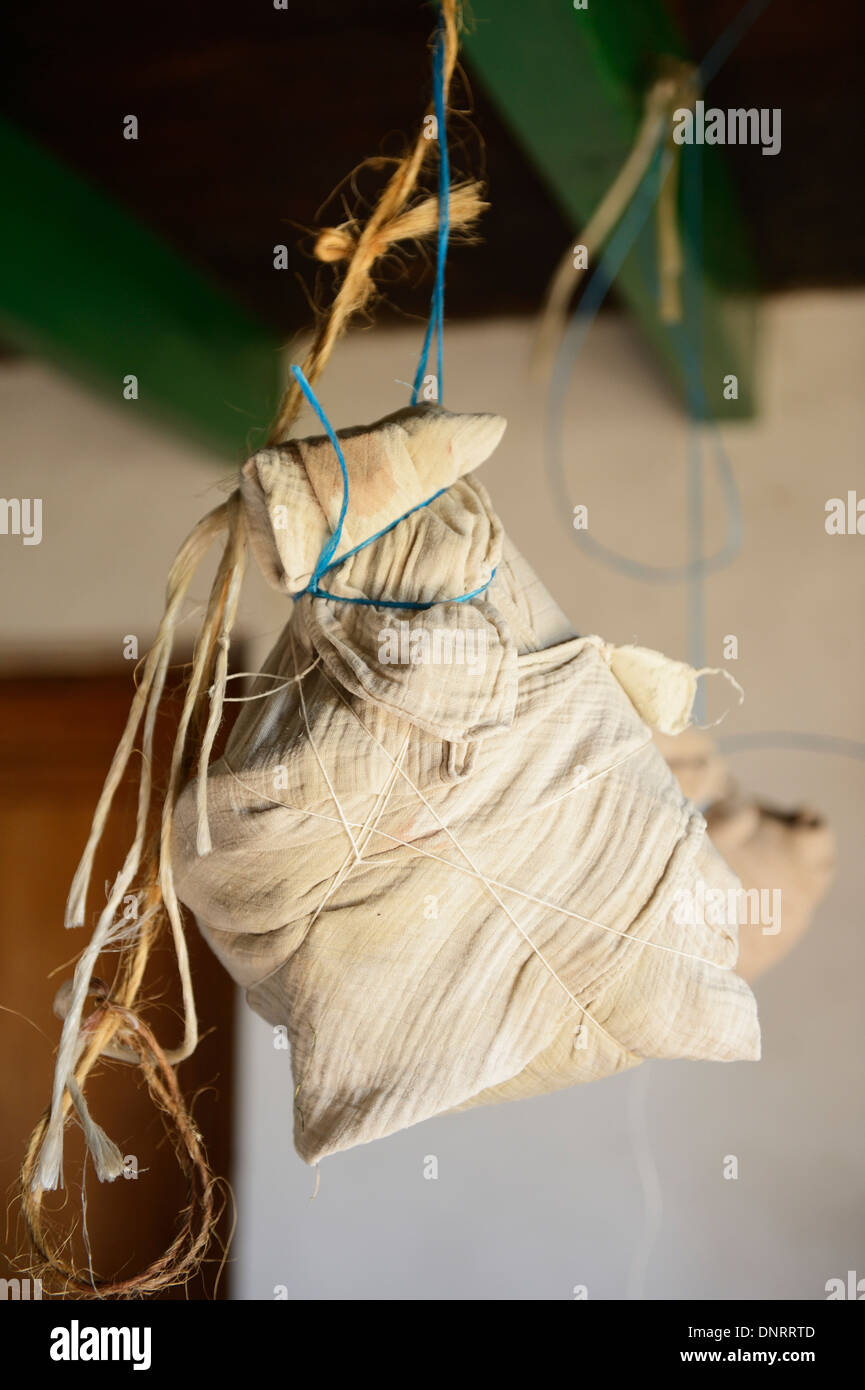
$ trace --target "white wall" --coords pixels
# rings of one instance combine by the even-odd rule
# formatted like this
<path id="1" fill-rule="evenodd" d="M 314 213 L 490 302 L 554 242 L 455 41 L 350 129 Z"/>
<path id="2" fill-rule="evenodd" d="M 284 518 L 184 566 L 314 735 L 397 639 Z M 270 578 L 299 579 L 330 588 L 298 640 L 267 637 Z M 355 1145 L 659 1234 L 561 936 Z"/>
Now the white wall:
<path id="1" fill-rule="evenodd" d="M 291 1142 L 292 1088 L 287 1057 L 272 1048 L 270 1029 L 244 1009 L 236 1106 L 239 1151 L 234 1296 L 267 1299 L 283 1284 L 292 1298 L 568 1299 L 575 1284 L 587 1284 L 590 1297 L 820 1297 L 828 1277 L 865 1267 L 862 1201 L 862 820 L 865 762 L 803 753 L 763 752 L 734 758 L 741 779 L 772 799 L 807 801 L 828 813 L 838 828 L 843 863 L 837 884 L 806 942 L 758 987 L 765 1057 L 759 1065 L 652 1064 L 621 1078 L 535 1101 L 442 1119 L 324 1162 L 314 1202 L 312 1173 L 294 1155 Z M 781 727 L 865 739 L 863 609 L 865 538 L 825 535 L 824 501 L 855 487 L 864 496 L 862 366 L 865 359 L 865 296 L 811 294 L 775 301 L 768 309 L 764 344 L 764 405 L 760 421 L 724 430 L 746 509 L 746 545 L 732 568 L 707 581 L 708 660 L 719 663 L 723 634 L 738 634 L 746 702 L 724 725 L 730 733 Z M 44 497 L 44 541 L 37 548 L 0 536 L 4 648 L 21 669 L 119 657 L 123 635 L 153 636 L 170 555 L 195 518 L 219 500 L 226 467 L 145 425 L 131 402 L 110 410 L 36 364 L 4 364 L 0 386 L 5 495 Z M 542 399 L 525 379 L 528 325 L 506 321 L 447 330 L 445 403 L 452 409 L 500 410 L 510 421 L 505 442 L 483 472 L 508 530 L 579 628 L 688 655 L 684 590 L 638 584 L 587 559 L 574 546 L 569 517 L 548 486 L 541 439 Z M 593 534 L 633 557 L 660 563 L 685 559 L 686 424 L 625 321 L 607 316 L 592 331 L 567 402 L 568 479 L 573 501 L 588 504 Z M 420 333 L 360 332 L 339 350 L 319 389 L 336 426 L 368 421 L 405 403 Z M 253 582 L 241 623 L 256 661 L 284 620 L 283 601 Z M 706 482 L 709 542 L 721 538 L 717 486 Z M 739 1156 L 740 1180 L 723 1181 L 722 1158 Z M 438 1181 L 423 1180 L 423 1159 L 433 1153 L 440 1160 Z"/>

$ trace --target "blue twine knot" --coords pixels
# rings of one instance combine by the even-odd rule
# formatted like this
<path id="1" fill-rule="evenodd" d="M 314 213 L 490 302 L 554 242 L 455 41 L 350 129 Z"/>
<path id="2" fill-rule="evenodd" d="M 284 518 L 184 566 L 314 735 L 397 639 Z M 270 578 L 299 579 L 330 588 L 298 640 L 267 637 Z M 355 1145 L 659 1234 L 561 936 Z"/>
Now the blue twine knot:
<path id="1" fill-rule="evenodd" d="M 309 585 L 301 592 L 314 597 L 363 606 L 426 610 L 442 603 L 464 603 L 482 594 L 491 584 L 496 572 L 495 567 L 486 582 L 470 592 L 455 597 L 427 602 L 350 597 L 334 594 L 321 588 L 322 576 L 382 537 L 413 513 L 429 505 L 444 492 L 443 488 L 340 557 L 335 559 L 349 505 L 349 483 L 348 472 L 338 439 L 300 366 L 292 366 L 291 370 L 305 397 L 317 416 L 334 448 L 339 463 L 343 485 L 343 498 L 336 527 L 319 555 Z M 440 14 L 433 56 L 434 107 L 440 150 L 438 190 L 439 208 L 436 273 L 431 302 L 430 315 L 412 390 L 411 405 L 417 404 L 425 375 L 433 334 L 437 337 L 437 402 L 442 401 L 444 300 L 445 271 L 450 223 L 450 169 L 446 130 L 444 78 L 445 30 L 443 15 Z"/>

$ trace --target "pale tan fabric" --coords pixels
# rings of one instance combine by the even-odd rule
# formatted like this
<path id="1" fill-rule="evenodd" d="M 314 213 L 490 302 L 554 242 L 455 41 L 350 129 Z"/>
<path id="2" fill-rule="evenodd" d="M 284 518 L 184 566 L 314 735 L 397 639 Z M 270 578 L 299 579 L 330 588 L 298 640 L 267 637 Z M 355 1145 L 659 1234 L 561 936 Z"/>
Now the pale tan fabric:
<path id="1" fill-rule="evenodd" d="M 296 1149 L 308 1162 L 466 1105 L 528 1096 L 619 1072 L 646 1057 L 757 1058 L 759 1034 L 754 997 L 733 971 L 737 928 L 678 926 L 672 912 L 677 893 L 700 876 L 711 886 L 736 888 L 738 882 L 707 842 L 703 817 L 685 801 L 598 639 L 577 637 L 521 556 L 506 542 L 484 486 L 466 473 L 493 449 L 504 425 L 493 417 L 452 417 L 427 408 L 353 434 L 349 445 L 363 461 L 357 496 L 378 497 L 376 457 L 403 467 L 397 505 L 366 503 L 371 524 L 351 508 L 343 552 L 445 484 L 449 490 L 327 576 L 333 593 L 428 602 L 471 591 L 497 573 L 483 596 L 418 612 L 370 608 L 301 596 L 266 666 L 280 681 L 259 681 L 255 690 L 280 690 L 243 707 L 222 760 L 210 769 L 211 855 L 196 855 L 195 788 L 188 788 L 177 809 L 174 854 L 178 893 L 255 1010 L 289 1032 L 297 1100 L 290 1086 L 275 1103 L 296 1106 Z M 322 441 L 258 454 L 245 471 L 244 497 L 264 571 L 284 591 L 297 592 L 329 533 L 340 499 L 311 479 L 303 460 L 327 455 Z M 268 535 L 268 520 L 287 498 L 293 508 L 290 530 Z M 381 659 L 388 630 L 402 653 L 427 654 L 418 662 Z M 638 705 L 640 672 L 630 672 Z"/>
<path id="2" fill-rule="evenodd" d="M 505 420 L 493 415 L 456 416 L 427 406 L 403 410 L 371 426 L 339 432 L 340 444 L 351 480 L 351 502 L 335 558 L 339 559 L 357 545 L 478 466 L 493 452 L 505 429 Z M 255 555 L 267 579 L 291 595 L 305 589 L 323 546 L 336 527 L 343 499 L 341 470 L 330 440 L 324 435 L 260 451 L 245 463 L 240 481 Z"/>

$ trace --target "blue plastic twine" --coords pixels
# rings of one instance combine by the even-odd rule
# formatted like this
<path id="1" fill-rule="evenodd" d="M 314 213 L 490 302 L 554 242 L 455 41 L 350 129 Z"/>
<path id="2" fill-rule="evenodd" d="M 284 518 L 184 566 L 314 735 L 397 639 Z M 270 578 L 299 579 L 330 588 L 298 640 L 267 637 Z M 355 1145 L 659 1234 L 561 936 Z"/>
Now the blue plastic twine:
<path id="1" fill-rule="evenodd" d="M 424 380 L 433 334 L 436 334 L 437 364 L 437 402 L 441 403 L 443 392 L 443 346 L 445 270 L 450 227 L 450 169 L 446 130 L 444 68 L 445 46 L 444 17 L 440 13 L 433 55 L 433 83 L 434 107 L 440 151 L 438 196 L 439 210 L 436 274 L 431 300 L 430 316 L 412 390 L 411 404 L 417 404 Z M 336 595 L 321 588 L 320 581 L 325 573 L 341 564 L 386 534 L 407 517 L 427 506 L 444 492 L 443 488 L 340 557 L 335 559 L 349 505 L 349 483 L 348 472 L 338 438 L 300 367 L 292 366 L 292 371 L 306 399 L 316 414 L 333 446 L 339 463 L 343 485 L 343 498 L 336 527 L 319 556 L 309 584 L 303 593 L 316 597 L 364 606 L 426 610 L 440 603 L 463 603 L 480 595 L 489 587 L 496 573 L 495 569 L 483 585 L 461 596 L 424 603 L 400 600 L 374 599 Z"/>
<path id="2" fill-rule="evenodd" d="M 430 316 L 412 390 L 411 405 L 417 404 L 424 380 L 433 333 L 436 333 L 437 355 L 437 403 L 443 401 L 443 345 L 445 269 L 449 236 L 450 214 L 450 168 L 446 129 L 444 75 L 445 31 L 443 15 L 440 14 L 433 56 L 433 78 L 434 108 L 440 152 L 438 193 L 439 209 L 436 274 L 431 301 Z"/>
<path id="3" fill-rule="evenodd" d="M 338 558 L 334 559 L 341 538 L 348 509 L 350 492 L 348 471 L 338 438 L 300 367 L 293 364 L 291 370 L 305 397 L 317 416 L 334 448 L 339 464 L 343 486 L 343 497 L 336 526 L 320 553 L 308 585 L 297 597 L 308 594 L 314 597 L 363 606 L 408 609 L 418 611 L 426 610 L 443 603 L 462 603 L 480 595 L 489 587 L 496 573 L 495 568 L 486 582 L 475 589 L 460 596 L 425 602 L 402 600 L 375 599 L 337 595 L 320 588 L 320 581 L 326 572 L 337 567 L 382 537 L 415 512 L 427 506 L 447 489 L 441 488 L 429 498 L 415 506 L 391 523 Z"/>

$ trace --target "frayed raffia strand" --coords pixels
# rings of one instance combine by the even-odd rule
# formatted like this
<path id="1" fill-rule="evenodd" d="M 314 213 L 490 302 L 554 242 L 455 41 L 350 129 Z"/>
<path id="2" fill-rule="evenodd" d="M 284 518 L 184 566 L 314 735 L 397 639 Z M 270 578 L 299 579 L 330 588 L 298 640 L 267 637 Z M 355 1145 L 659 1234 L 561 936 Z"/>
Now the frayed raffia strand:
<path id="1" fill-rule="evenodd" d="M 367 307 L 374 293 L 373 269 L 376 263 L 396 242 L 428 236 L 438 229 L 438 199 L 430 196 L 409 207 L 423 168 L 437 142 L 427 138 L 424 119 L 411 151 L 398 161 L 373 212 L 362 227 L 355 221 L 321 232 L 314 253 L 325 262 L 348 260 L 345 274 L 328 314 L 322 319 L 303 365 L 303 374 L 311 386 L 318 379 L 335 345 L 353 318 Z M 461 230 L 471 226 L 487 205 L 482 201 L 480 185 L 474 181 L 455 186 L 450 193 L 450 229 Z M 446 102 L 457 59 L 460 7 L 456 0 L 442 0 L 441 12 L 444 29 L 444 90 Z M 272 445 L 285 441 L 305 399 L 298 382 L 292 377 L 267 442 Z M 434 114 L 432 104 L 425 115 Z"/>
<path id="2" fill-rule="evenodd" d="M 135 837 L 87 947 L 80 959 L 64 1003 L 65 1015 L 55 1072 L 51 1106 L 31 1178 L 34 1189 L 53 1189 L 62 1184 L 63 1131 L 69 1108 L 69 1086 L 83 1048 L 82 1012 L 99 954 L 108 946 L 130 936 L 130 923 L 116 920 L 118 909 L 141 864 L 151 798 L 154 724 L 172 652 L 174 633 L 189 585 L 208 547 L 219 534 L 228 529 L 228 543 L 211 592 L 174 745 L 168 791 L 163 808 L 159 855 L 155 857 L 146 898 L 146 913 L 135 938 L 134 989 L 127 992 L 126 1004 L 133 1003 L 145 968 L 152 938 L 152 926 L 164 908 L 171 926 L 183 994 L 184 1034 L 180 1047 L 164 1054 L 170 1066 L 191 1054 L 197 1044 L 197 1021 L 185 937 L 173 882 L 170 855 L 165 853 L 183 772 L 184 751 L 190 721 L 221 655 L 226 652 L 230 622 L 237 607 L 233 584 L 243 565 L 243 533 L 239 494 L 235 494 L 201 521 L 181 547 L 169 576 L 165 612 L 154 645 L 147 658 L 125 730 L 98 803 L 89 840 L 77 872 L 67 907 L 67 925 L 77 925 L 85 918 L 87 893 L 95 856 L 117 788 L 129 762 L 142 716 L 144 725 Z M 111 1166 L 107 1138 L 88 1114 L 84 1130 L 99 1176 Z M 115 1046 L 113 1032 L 103 1042 L 112 1057 L 138 1062 L 141 1052 Z M 218 721 L 223 683 L 218 672 L 210 708 Z"/>
<path id="3" fill-rule="evenodd" d="M 198 761 L 198 848 L 202 854 L 210 849 L 206 786 L 207 767 L 225 699 L 229 633 L 236 611 L 245 553 L 238 493 L 198 525 L 183 547 L 170 573 L 166 611 L 95 814 L 91 834 L 72 886 L 67 907 L 66 926 L 83 925 L 93 863 L 115 793 L 126 770 L 143 717 L 142 758 L 135 836 L 89 943 L 76 967 L 60 1041 L 50 1111 L 32 1138 L 23 1177 L 25 1205 L 38 1209 L 42 1191 L 62 1185 L 63 1129 L 71 1106 L 77 1108 L 98 1174 L 108 1176 L 116 1164 L 110 1141 L 90 1115 L 83 1098 L 83 1080 L 101 1054 L 138 1062 L 148 1074 L 146 1055 L 127 1027 L 119 1033 L 112 1005 L 83 1036 L 82 1012 L 97 959 L 108 944 L 121 945 L 122 1000 L 127 1010 L 135 1001 L 150 951 L 154 928 L 164 912 L 171 927 L 183 991 L 184 1035 L 180 1048 L 159 1054 L 167 1068 L 190 1054 L 197 1042 L 196 1014 L 181 914 L 175 891 L 170 849 L 174 810 L 186 769 L 186 744 L 189 728 L 209 695 L 210 707 Z M 438 226 L 437 202 L 429 197 L 410 204 L 432 144 L 422 128 L 409 155 L 399 160 L 371 217 L 358 233 L 355 222 L 321 235 L 317 254 L 326 261 L 348 258 L 346 273 L 329 314 L 321 322 L 305 365 L 306 379 L 315 381 L 352 317 L 367 306 L 375 290 L 371 268 L 397 241 L 426 235 Z M 116 922 L 117 912 L 141 864 L 150 806 L 155 719 L 166 678 L 180 608 L 196 566 L 215 535 L 226 528 L 230 534 L 200 635 L 175 742 L 156 853 L 152 854 L 146 891 L 147 914 L 131 941 L 129 922 Z M 444 91 L 448 92 L 457 58 L 458 0 L 442 0 Z M 478 185 L 471 183 L 455 188 L 451 222 L 456 229 L 469 226 L 483 208 Z M 271 434 L 271 443 L 285 438 L 303 399 L 294 379 Z M 160 1277 L 172 1283 L 179 1269 L 174 1245 L 163 1258 Z M 91 1285 L 66 1265 L 64 1273 L 87 1291 Z M 155 1096 L 161 1088 L 151 1064 L 148 1082 Z M 114 1288 L 145 1288 L 138 1280 Z"/>
<path id="4" fill-rule="evenodd" d="M 586 259 L 590 262 L 606 241 L 632 200 L 656 150 L 670 128 L 670 119 L 673 109 L 694 99 L 693 82 L 695 71 L 690 65 L 668 60 L 668 71 L 653 84 L 646 95 L 643 118 L 632 146 L 619 172 L 580 235 L 580 243 L 586 247 Z M 574 265 L 574 248 L 570 243 L 548 287 L 532 351 L 532 372 L 539 376 L 547 374 L 564 331 L 569 306 L 585 269 Z M 681 250 L 676 222 L 677 161 L 675 160 L 660 192 L 658 207 L 660 313 L 665 322 L 680 317 L 678 277 L 681 271 Z"/>
<path id="5" fill-rule="evenodd" d="M 226 529 L 228 503 L 215 509 L 197 525 L 181 547 L 168 577 L 165 612 L 155 641 L 146 659 L 142 676 L 131 705 L 127 724 L 108 773 L 94 816 L 88 842 L 74 877 L 67 902 L 65 923 L 67 927 L 82 926 L 85 919 L 86 899 L 96 851 L 102 836 L 115 793 L 129 762 L 142 716 L 146 712 L 136 836 L 129 854 L 138 870 L 150 797 L 153 732 L 157 705 L 161 696 L 180 610 L 197 567 L 216 536 Z M 124 895 L 116 893 L 116 886 L 110 897 L 112 914 Z"/>
<path id="6" fill-rule="evenodd" d="M 214 742 L 222 716 L 227 682 L 230 636 L 235 621 L 245 568 L 245 528 L 239 494 L 235 494 L 230 502 L 229 538 L 218 579 L 227 585 L 218 638 L 214 681 L 209 692 L 210 709 L 199 755 L 196 799 L 198 812 L 197 851 L 199 855 L 210 854 L 212 846 L 207 816 L 207 773 Z M 175 796 L 166 800 L 166 809 L 170 812 L 168 834 L 163 837 L 166 849 L 170 841 L 171 817 L 179 786 L 175 786 L 175 779 L 180 776 L 182 765 L 179 759 L 176 768 L 172 765 L 172 786 L 175 790 Z"/>
<path id="7" fill-rule="evenodd" d="M 88 1150 L 93 1160 L 98 1179 L 102 1182 L 112 1182 L 123 1173 L 124 1167 L 123 1157 L 116 1145 L 93 1119 L 87 1106 L 83 1093 L 74 1078 L 70 1077 L 67 1086 L 84 1134 Z"/>
<path id="8" fill-rule="evenodd" d="M 118 1148 L 92 1118 L 83 1094 L 74 1076 L 70 1076 L 67 1085 L 67 1091 L 78 1117 L 99 1181 L 113 1182 L 123 1171 L 123 1158 Z M 65 1019 L 70 1006 L 73 992 L 73 981 L 65 981 L 55 998 L 53 1011 L 61 1020 Z M 94 995 L 103 1003 L 107 998 L 110 991 L 104 981 L 92 978 L 88 993 Z M 78 1057 L 84 1049 L 86 1041 L 86 1023 L 79 1034 Z"/>
<path id="9" fill-rule="evenodd" d="M 223 1207 L 217 1200 L 219 1185 L 210 1172 L 199 1133 L 182 1099 L 171 1064 L 147 1025 L 127 1009 L 106 1000 L 88 1021 L 91 1031 L 106 1026 L 113 1032 L 119 1031 L 140 1066 L 153 1101 L 165 1116 L 179 1164 L 188 1181 L 188 1202 L 182 1214 L 180 1229 L 168 1249 L 144 1271 L 125 1280 L 105 1281 L 95 1280 L 87 1267 L 78 1268 L 63 1250 L 69 1240 L 56 1243 L 42 1209 L 43 1193 L 32 1185 L 40 1142 L 49 1118 L 46 1114 L 30 1140 L 21 1175 L 22 1211 L 36 1256 L 33 1274 L 45 1281 L 62 1281 L 62 1293 L 83 1298 L 122 1298 L 155 1294 L 189 1279 L 201 1267 Z"/>
<path id="10" fill-rule="evenodd" d="M 236 672 L 227 676 L 226 683 L 238 679 L 262 679 L 277 680 L 281 683 L 270 689 L 243 696 L 234 697 L 228 696 L 223 696 L 223 703 L 246 703 L 267 698 L 280 693 L 301 680 L 319 665 L 321 658 L 317 656 L 314 661 L 296 676 L 286 679 L 273 673 L 261 672 Z"/>

